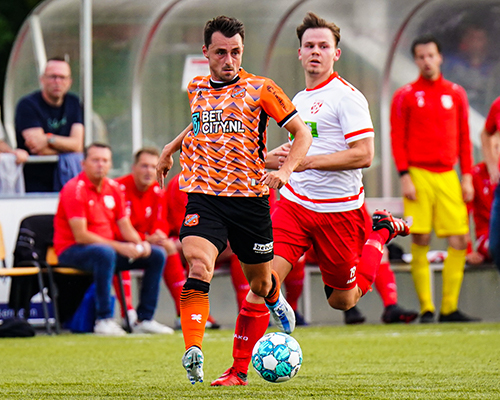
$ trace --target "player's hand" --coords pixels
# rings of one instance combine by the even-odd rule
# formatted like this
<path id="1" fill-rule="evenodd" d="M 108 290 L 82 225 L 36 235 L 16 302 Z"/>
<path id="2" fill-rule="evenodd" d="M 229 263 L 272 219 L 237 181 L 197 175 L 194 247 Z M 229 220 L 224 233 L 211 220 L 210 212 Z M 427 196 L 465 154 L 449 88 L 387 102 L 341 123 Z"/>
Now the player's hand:
<path id="1" fill-rule="evenodd" d="M 151 250 L 151 245 L 149 242 L 145 241 L 144 241 L 139 245 L 135 247 L 142 246 L 143 249 L 139 256 L 145 258 L 150 256 L 151 254 L 152 248 Z"/>
<path id="2" fill-rule="evenodd" d="M 416 190 L 411 178 L 409 174 L 405 174 L 400 178 L 401 180 L 402 195 L 409 200 L 413 201 L 417 200 Z"/>
<path id="3" fill-rule="evenodd" d="M 492 186 L 496 186 L 499 183 L 500 179 L 500 173 L 499 169 L 497 165 L 496 164 L 493 168 L 489 168 L 489 166 L 487 166 L 488 168 L 488 172 L 490 179 L 491 184 Z"/>
<path id="4" fill-rule="evenodd" d="M 165 241 L 169 239 L 168 238 L 166 234 L 162 231 L 158 229 L 151 235 L 146 235 L 146 240 L 151 244 L 157 245 L 162 247 L 165 245 Z"/>
<path id="5" fill-rule="evenodd" d="M 172 167 L 174 162 L 172 155 L 167 148 L 166 145 L 161 154 L 158 162 L 156 168 L 156 177 L 161 189 L 165 188 L 164 187 L 164 180 L 167 175 L 169 171 Z"/>
<path id="6" fill-rule="evenodd" d="M 472 175 L 470 174 L 463 174 L 461 183 L 463 199 L 465 203 L 472 201 L 474 197 L 474 189 L 472 181 Z"/>
<path id="7" fill-rule="evenodd" d="M 262 183 L 273 189 L 279 189 L 285 185 L 288 181 L 290 174 L 280 169 L 280 170 L 268 172 L 264 174 L 260 181 Z"/>

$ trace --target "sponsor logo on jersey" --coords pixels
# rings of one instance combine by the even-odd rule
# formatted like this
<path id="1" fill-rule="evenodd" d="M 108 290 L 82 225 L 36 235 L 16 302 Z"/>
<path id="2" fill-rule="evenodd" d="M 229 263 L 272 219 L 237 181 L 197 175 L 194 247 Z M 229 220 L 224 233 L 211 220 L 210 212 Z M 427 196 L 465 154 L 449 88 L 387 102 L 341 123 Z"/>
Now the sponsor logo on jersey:
<path id="1" fill-rule="evenodd" d="M 246 94 L 246 89 L 244 88 L 237 87 L 233 89 L 231 93 L 231 97 L 236 98 L 244 98 Z"/>
<path id="2" fill-rule="evenodd" d="M 245 132 L 242 121 L 229 119 L 223 121 L 222 116 L 223 110 L 212 110 L 208 111 L 202 111 L 201 116 L 201 132 L 206 135 L 208 134 L 223 133 L 243 133 Z"/>
<path id="3" fill-rule="evenodd" d="M 311 132 L 312 137 L 318 137 L 317 123 L 312 121 L 304 121 L 305 123 L 309 128 Z"/>
<path id="4" fill-rule="evenodd" d="M 145 217 L 148 218 L 152 215 L 152 207 L 148 206 L 147 208 L 146 206 L 145 213 Z"/>
<path id="5" fill-rule="evenodd" d="M 186 215 L 184 222 L 184 226 L 188 226 L 189 227 L 198 225 L 199 221 L 199 215 L 197 214 L 188 214 L 190 215 Z"/>
<path id="6" fill-rule="evenodd" d="M 192 119 L 193 131 L 195 137 L 199 132 L 200 130 L 200 113 L 198 112 L 192 114 Z"/>
<path id="7" fill-rule="evenodd" d="M 276 91 L 271 85 L 266 85 L 268 86 L 266 88 L 268 92 L 272 93 L 277 101 L 281 106 L 285 112 L 288 112 L 287 108 L 282 98 L 280 97 Z"/>
<path id="8" fill-rule="evenodd" d="M 104 202 L 105 206 L 109 209 L 113 209 L 115 206 L 115 201 L 114 197 L 110 195 L 106 195 L 105 197 L 104 195 Z"/>
<path id="9" fill-rule="evenodd" d="M 424 98 L 425 92 L 423 91 L 416 91 L 415 94 L 417 102 L 417 106 L 421 108 L 425 106 L 425 102 Z"/>
<path id="10" fill-rule="evenodd" d="M 270 243 L 262 244 L 254 243 L 254 245 L 253 249 L 255 253 L 263 254 L 267 254 L 272 252 L 273 250 L 273 242 L 268 242 Z"/>
<path id="11" fill-rule="evenodd" d="M 318 100 L 314 102 L 311 107 L 311 114 L 317 114 L 321 108 L 323 104 L 323 102 L 322 100 Z"/>
<path id="12" fill-rule="evenodd" d="M 451 95 L 442 95 L 441 97 L 441 101 L 442 105 L 444 108 L 449 110 L 450 109 L 453 107 L 453 99 Z"/>

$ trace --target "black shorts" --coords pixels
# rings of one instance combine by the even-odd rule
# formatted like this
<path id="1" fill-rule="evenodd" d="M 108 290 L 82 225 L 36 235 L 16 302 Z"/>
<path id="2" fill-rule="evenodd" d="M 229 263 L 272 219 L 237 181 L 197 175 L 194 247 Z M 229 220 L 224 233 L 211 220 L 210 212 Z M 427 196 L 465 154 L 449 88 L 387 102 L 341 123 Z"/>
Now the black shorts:
<path id="1" fill-rule="evenodd" d="M 272 260 L 274 255 L 273 246 L 272 226 L 268 196 L 260 197 L 229 197 L 208 195 L 197 193 L 189 193 L 185 217 L 180 232 L 180 239 L 190 236 L 197 236 L 205 238 L 215 245 L 220 253 L 226 248 L 228 240 L 232 250 L 241 262 L 248 264 L 258 264 Z"/>

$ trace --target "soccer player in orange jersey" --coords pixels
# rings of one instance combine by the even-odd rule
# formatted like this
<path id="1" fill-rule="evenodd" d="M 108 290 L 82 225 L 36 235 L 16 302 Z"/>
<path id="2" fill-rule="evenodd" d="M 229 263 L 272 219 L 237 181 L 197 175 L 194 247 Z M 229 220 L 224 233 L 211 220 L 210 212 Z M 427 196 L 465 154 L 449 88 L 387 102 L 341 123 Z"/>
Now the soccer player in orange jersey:
<path id="1" fill-rule="evenodd" d="M 244 47 L 244 25 L 235 18 L 220 16 L 207 22 L 204 29 L 203 55 L 209 60 L 210 75 L 193 79 L 188 86 L 192 122 L 179 136 L 164 147 L 157 168 L 157 178 L 161 185 L 173 162 L 172 155 L 182 147 L 180 158 L 182 172 L 179 181 L 181 190 L 188 192 L 186 214 L 180 235 L 184 255 L 189 265 L 189 274 L 181 296 L 181 321 L 186 351 L 181 361 L 192 384 L 203 381 L 203 354 L 201 350 L 206 321 L 209 313 L 208 293 L 216 259 L 229 242 L 234 253 L 238 256 L 252 292 L 263 298 L 282 331 L 292 332 L 295 322 L 293 311 L 280 292 L 280 280 L 272 273 L 273 245 L 272 226 L 269 209 L 268 195 L 270 188 L 279 188 L 286 184 L 292 172 L 305 156 L 312 140 L 309 130 L 286 95 L 272 80 L 251 74 L 240 68 Z M 280 127 L 284 127 L 296 138 L 280 170 L 267 173 L 265 169 L 267 128 L 269 117 L 275 119 Z"/>
<path id="2" fill-rule="evenodd" d="M 275 250 L 273 268 L 278 274 L 280 279 L 284 279 L 305 251 L 312 246 L 316 253 L 328 304 L 334 309 L 347 310 L 355 306 L 359 299 L 371 289 L 382 257 L 383 245 L 398 235 L 407 235 L 410 229 L 405 222 L 395 218 L 387 211 L 376 211 L 371 219 L 364 207 L 364 190 L 362 180 L 362 169 L 371 165 L 374 152 L 374 132 L 367 101 L 363 95 L 334 71 L 334 63 L 339 59 L 341 52 L 339 47 L 340 33 L 339 27 L 309 12 L 296 30 L 300 45 L 298 54 L 305 74 L 306 89 L 301 91 L 294 97 L 293 102 L 309 127 L 313 142 L 306 156 L 280 191 L 281 196 L 272 215 Z M 250 292 L 236 322 L 233 346 L 233 365 L 218 379 L 212 382 L 213 386 L 246 385 L 247 372 L 253 346 L 266 330 L 269 316 L 260 298 Z M 287 143 L 269 153 L 266 165 L 270 168 L 279 168 L 291 145 Z M 367 224 L 373 225 L 373 231 L 365 229 Z"/>

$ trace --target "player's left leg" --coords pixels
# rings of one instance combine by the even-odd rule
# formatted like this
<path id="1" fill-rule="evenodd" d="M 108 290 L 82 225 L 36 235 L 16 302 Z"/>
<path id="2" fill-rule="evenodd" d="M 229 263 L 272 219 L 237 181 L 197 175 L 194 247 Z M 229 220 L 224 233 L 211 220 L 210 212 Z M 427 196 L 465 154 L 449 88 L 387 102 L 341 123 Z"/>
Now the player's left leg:
<path id="1" fill-rule="evenodd" d="M 235 291 L 237 303 L 238 310 L 242 310 L 243 303 L 250 289 L 248 282 L 244 274 L 240 263 L 237 256 L 233 253 L 230 257 L 229 264 L 231 278 L 233 286 Z"/>

